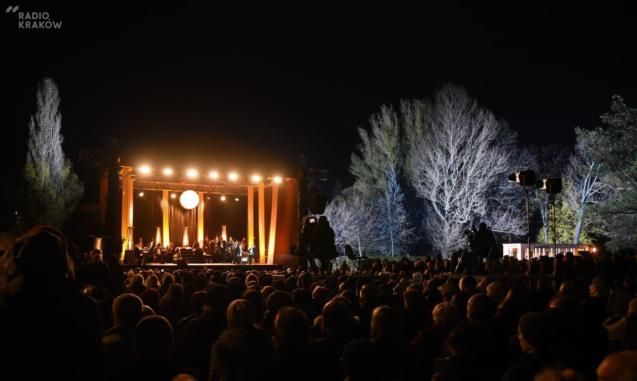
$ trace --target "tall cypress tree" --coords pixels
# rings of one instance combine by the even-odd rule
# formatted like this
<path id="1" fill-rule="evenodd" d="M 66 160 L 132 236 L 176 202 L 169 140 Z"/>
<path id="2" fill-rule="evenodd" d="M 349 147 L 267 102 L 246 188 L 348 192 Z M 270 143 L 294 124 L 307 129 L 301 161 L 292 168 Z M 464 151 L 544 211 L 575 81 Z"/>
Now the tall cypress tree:
<path id="1" fill-rule="evenodd" d="M 31 116 L 29 123 L 28 147 L 24 174 L 27 185 L 28 219 L 32 224 L 49 224 L 61 227 L 64 221 L 77 205 L 83 193 L 83 187 L 73 171 L 70 161 L 66 159 L 62 147 L 63 138 L 61 132 L 60 96 L 57 88 L 53 80 L 46 77 L 39 85 L 36 97 L 37 107 L 35 114 Z"/>

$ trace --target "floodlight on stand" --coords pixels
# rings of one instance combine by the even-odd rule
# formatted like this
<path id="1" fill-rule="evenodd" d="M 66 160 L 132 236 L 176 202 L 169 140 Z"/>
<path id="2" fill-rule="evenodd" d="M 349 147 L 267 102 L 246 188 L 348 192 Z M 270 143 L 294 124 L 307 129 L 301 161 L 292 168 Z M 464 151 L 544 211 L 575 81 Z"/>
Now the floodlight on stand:
<path id="1" fill-rule="evenodd" d="M 163 175 L 168 176 L 172 176 L 173 174 L 174 173 L 172 168 L 168 167 L 167 167 L 162 170 Z"/>
<path id="2" fill-rule="evenodd" d="M 283 182 L 283 178 L 282 177 L 277 175 L 272 178 L 273 183 L 277 184 L 281 184 Z"/>
<path id="3" fill-rule="evenodd" d="M 255 174 L 251 176 L 251 181 L 254 183 L 259 183 L 262 179 L 261 175 Z"/>
<path id="4" fill-rule="evenodd" d="M 213 170 L 208 173 L 209 178 L 215 180 L 219 178 L 219 174 L 218 172 Z"/>
<path id="5" fill-rule="evenodd" d="M 228 179 L 231 181 L 237 181 L 239 177 L 239 175 L 235 172 L 230 172 L 228 175 Z"/>

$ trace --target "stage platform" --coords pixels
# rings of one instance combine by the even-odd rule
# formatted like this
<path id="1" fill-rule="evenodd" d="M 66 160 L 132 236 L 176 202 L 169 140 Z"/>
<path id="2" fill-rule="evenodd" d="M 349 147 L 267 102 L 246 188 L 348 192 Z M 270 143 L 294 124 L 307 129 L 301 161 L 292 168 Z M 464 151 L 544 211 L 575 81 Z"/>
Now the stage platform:
<path id="1" fill-rule="evenodd" d="M 208 268 L 216 270 L 240 270 L 244 271 L 249 270 L 284 270 L 283 266 L 278 264 L 246 264 L 224 263 L 191 263 L 184 265 L 180 265 L 173 263 L 148 263 L 141 265 L 134 265 L 128 264 L 122 265 L 123 268 L 128 269 L 136 268 L 151 269 L 208 269 Z"/>

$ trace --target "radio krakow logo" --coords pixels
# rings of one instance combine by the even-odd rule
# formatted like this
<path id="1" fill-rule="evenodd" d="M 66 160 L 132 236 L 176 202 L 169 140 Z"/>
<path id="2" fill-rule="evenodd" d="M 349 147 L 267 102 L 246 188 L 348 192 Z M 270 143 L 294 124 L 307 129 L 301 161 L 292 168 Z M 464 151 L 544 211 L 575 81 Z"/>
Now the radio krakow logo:
<path id="1" fill-rule="evenodd" d="M 40 12 L 36 11 L 24 12 L 19 11 L 19 6 L 10 6 L 6 8 L 5 13 L 9 14 L 17 14 L 18 20 L 17 19 L 18 29 L 31 29 L 35 30 L 46 29 L 60 29 L 62 26 L 62 21 L 52 20 L 48 11 Z"/>

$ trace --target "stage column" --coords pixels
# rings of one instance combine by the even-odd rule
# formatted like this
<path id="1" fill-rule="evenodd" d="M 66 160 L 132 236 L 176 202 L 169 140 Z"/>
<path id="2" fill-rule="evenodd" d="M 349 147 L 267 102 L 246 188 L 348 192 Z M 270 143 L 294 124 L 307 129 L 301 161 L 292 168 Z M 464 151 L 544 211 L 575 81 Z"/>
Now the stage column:
<path id="1" fill-rule="evenodd" d="M 199 203 L 197 211 L 197 239 L 199 242 L 200 247 L 203 247 L 204 233 L 204 204 L 205 200 L 203 192 L 198 192 L 199 199 Z"/>
<path id="2" fill-rule="evenodd" d="M 265 185 L 262 181 L 258 186 L 258 218 L 259 240 L 259 264 L 265 264 L 266 262 L 265 221 Z"/>
<path id="3" fill-rule="evenodd" d="M 277 217 L 278 201 L 278 196 L 279 184 L 272 184 L 271 216 L 270 227 L 269 225 L 270 233 L 269 231 L 268 249 L 267 264 L 273 264 L 275 246 L 276 230 Z"/>
<path id="4" fill-rule="evenodd" d="M 168 246 L 170 242 L 169 219 L 170 206 L 169 203 L 169 190 L 163 190 L 162 193 L 162 235 L 163 239 L 162 240 L 162 244 L 164 248 Z"/>
<path id="5" fill-rule="evenodd" d="M 254 247 L 254 186 L 248 184 L 247 189 L 247 225 L 248 223 L 247 229 L 248 235 L 247 239 L 248 249 Z"/>
<path id="6" fill-rule="evenodd" d="M 121 256 L 120 259 L 124 261 L 124 255 L 126 250 L 131 250 L 134 244 L 133 229 L 133 198 L 134 178 L 132 174 L 132 168 L 128 167 L 123 167 L 120 173 L 121 175 L 122 199 L 121 222 L 121 235 L 124 240 L 122 246 Z"/>

